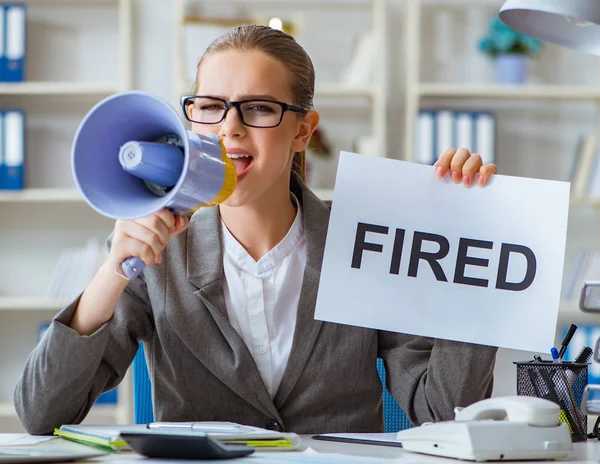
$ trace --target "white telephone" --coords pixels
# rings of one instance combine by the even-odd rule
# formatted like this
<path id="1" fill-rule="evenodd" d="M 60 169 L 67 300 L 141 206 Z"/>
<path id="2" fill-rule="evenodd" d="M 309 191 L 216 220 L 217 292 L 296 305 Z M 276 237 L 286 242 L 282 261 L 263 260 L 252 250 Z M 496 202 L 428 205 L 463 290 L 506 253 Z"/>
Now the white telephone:
<path id="1" fill-rule="evenodd" d="M 398 432 L 397 437 L 405 450 L 434 455 L 474 461 L 503 460 L 526 460 L 566 458 L 572 447 L 571 436 L 567 424 L 559 422 L 560 407 L 549 400 L 534 397 L 518 396 L 485 399 L 465 408 L 455 408 L 455 420 L 428 424 Z"/>

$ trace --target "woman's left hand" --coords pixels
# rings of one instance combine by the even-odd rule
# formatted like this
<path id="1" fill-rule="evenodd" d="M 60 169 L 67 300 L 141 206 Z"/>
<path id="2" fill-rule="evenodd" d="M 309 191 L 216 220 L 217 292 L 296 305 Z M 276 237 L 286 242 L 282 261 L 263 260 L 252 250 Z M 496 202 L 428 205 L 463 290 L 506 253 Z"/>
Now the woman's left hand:
<path id="1" fill-rule="evenodd" d="M 462 183 L 466 188 L 473 184 L 475 173 L 479 174 L 477 183 L 481 186 L 485 185 L 489 180 L 491 176 L 497 173 L 497 166 L 494 164 L 489 164 L 483 165 L 482 159 L 480 155 L 476 153 L 470 153 L 468 149 L 463 148 L 457 149 L 449 148 L 444 152 L 434 164 L 435 172 L 438 179 L 442 178 L 449 172 L 454 183 Z"/>

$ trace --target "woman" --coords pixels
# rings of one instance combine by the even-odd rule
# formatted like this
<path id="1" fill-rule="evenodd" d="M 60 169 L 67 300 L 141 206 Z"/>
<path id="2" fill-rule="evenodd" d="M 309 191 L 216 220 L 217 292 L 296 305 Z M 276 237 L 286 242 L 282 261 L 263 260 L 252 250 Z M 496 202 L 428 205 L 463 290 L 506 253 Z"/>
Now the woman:
<path id="1" fill-rule="evenodd" d="M 338 432 L 375 432 L 383 430 L 380 381 L 375 367 L 378 355 L 386 362 L 389 388 L 414 424 L 452 418 L 454 406 L 464 406 L 491 395 L 495 348 L 314 321 L 314 310 L 330 209 L 304 185 L 304 151 L 320 119 L 313 109 L 314 70 L 309 56 L 290 36 L 267 27 L 243 25 L 213 42 L 199 63 L 194 97 L 186 99 L 183 107 L 195 133 L 219 134 L 236 168 L 239 182 L 233 195 L 220 206 L 200 209 L 189 221 L 165 210 L 137 221 L 117 221 L 109 243 L 109 258 L 81 296 L 57 315 L 43 340 L 30 356 L 15 391 L 15 403 L 20 419 L 30 433 L 48 433 L 63 423 L 78 423 L 85 417 L 98 395 L 120 383 L 138 348 L 138 341 L 144 341 L 152 382 L 155 419 L 165 421 L 222 420 L 299 433 Z M 463 149 L 446 151 L 435 165 L 438 178 L 451 171 L 454 181 L 470 184 L 478 170 L 482 186 L 496 170 L 494 165 L 482 166 L 481 158 Z M 143 274 L 129 282 L 116 269 L 129 256 L 138 256 L 147 264 Z"/>

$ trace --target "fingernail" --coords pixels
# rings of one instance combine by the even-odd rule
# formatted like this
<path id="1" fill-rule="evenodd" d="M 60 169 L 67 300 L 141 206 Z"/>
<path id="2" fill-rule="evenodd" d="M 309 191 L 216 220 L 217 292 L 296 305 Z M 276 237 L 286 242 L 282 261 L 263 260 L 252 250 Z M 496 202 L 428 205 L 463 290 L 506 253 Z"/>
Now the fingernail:
<path id="1" fill-rule="evenodd" d="M 462 181 L 463 179 L 463 183 L 465 186 L 469 186 L 471 184 L 471 180 L 468 176 L 464 175 Z"/>
<path id="2" fill-rule="evenodd" d="M 479 177 L 478 182 L 480 186 L 483 186 L 485 182 L 485 177 L 483 175 L 479 175 Z"/>
<path id="3" fill-rule="evenodd" d="M 460 177 L 458 173 L 454 171 L 452 173 L 452 180 L 456 183 L 458 183 L 460 181 Z"/>
<path id="4" fill-rule="evenodd" d="M 441 166 L 437 166 L 435 171 L 436 173 L 436 177 L 439 179 L 443 177 L 444 175 L 444 170 Z"/>

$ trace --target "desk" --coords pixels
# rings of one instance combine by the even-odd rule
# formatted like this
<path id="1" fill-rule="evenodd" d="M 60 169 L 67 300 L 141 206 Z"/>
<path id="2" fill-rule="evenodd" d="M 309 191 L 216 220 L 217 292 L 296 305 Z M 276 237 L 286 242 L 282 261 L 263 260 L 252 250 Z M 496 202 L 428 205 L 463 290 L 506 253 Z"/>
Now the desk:
<path id="1" fill-rule="evenodd" d="M 315 464 L 341 463 L 345 462 L 366 464 L 371 463 L 401 464 L 428 463 L 464 464 L 470 462 L 411 453 L 404 451 L 400 448 L 372 445 L 353 444 L 313 440 L 308 436 L 302 436 L 302 448 L 315 450 L 317 453 L 306 454 L 306 459 L 302 459 L 303 453 L 293 452 L 275 453 L 271 452 L 254 454 L 249 457 L 231 460 L 209 461 L 193 461 L 197 463 L 217 463 L 226 464 L 230 463 L 265 464 L 289 463 L 300 464 L 305 462 Z M 600 458 L 600 441 L 594 440 L 584 443 L 576 443 L 569 459 L 561 462 L 578 463 L 598 463 Z M 81 462 L 98 462 L 131 464 L 145 462 L 143 457 L 134 453 L 114 453 L 106 456 Z M 81 445 L 58 438 L 48 442 L 33 446 L 40 447 L 57 447 L 61 449 L 79 449 Z M 148 462 L 159 464 L 170 463 L 182 464 L 182 461 L 153 460 Z M 526 463 L 551 463 L 554 461 L 518 461 Z"/>

